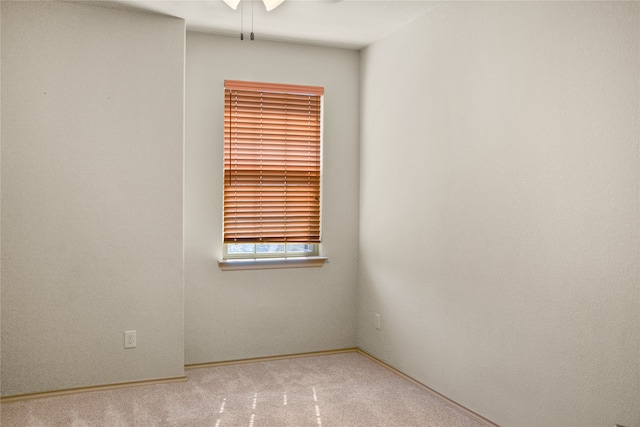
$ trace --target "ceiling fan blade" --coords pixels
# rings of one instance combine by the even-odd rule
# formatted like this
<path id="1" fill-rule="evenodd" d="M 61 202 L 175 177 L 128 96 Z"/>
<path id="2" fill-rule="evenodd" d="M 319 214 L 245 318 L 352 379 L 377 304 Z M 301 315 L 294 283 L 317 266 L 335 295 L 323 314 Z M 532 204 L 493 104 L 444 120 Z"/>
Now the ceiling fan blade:
<path id="1" fill-rule="evenodd" d="M 223 0 L 228 6 L 235 10 L 236 10 L 238 5 L 240 1 L 241 0 Z"/>
<path id="2" fill-rule="evenodd" d="M 272 10 L 281 4 L 284 0 L 263 0 L 263 2 L 265 6 L 267 11 L 271 11 Z M 224 0 L 226 1 L 228 0 Z"/>

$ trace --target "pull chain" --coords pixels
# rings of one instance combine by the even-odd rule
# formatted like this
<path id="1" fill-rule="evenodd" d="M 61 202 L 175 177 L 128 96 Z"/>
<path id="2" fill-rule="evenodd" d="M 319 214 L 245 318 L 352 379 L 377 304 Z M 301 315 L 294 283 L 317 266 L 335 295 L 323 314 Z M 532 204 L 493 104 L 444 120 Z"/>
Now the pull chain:
<path id="1" fill-rule="evenodd" d="M 241 3 L 241 38 L 240 36 L 241 41 L 244 40 L 243 27 L 244 9 L 244 3 Z"/>
<path id="2" fill-rule="evenodd" d="M 251 0 L 251 33 L 250 37 L 252 41 L 254 40 L 253 23 L 253 16 L 254 6 L 254 2 L 255 1 Z"/>
<path id="3" fill-rule="evenodd" d="M 240 6 L 241 12 L 241 29 L 240 40 L 244 40 L 244 2 L 241 2 Z M 253 29 L 254 11 L 254 0 L 251 0 L 251 29 L 250 38 L 252 41 L 255 40 L 255 37 Z"/>

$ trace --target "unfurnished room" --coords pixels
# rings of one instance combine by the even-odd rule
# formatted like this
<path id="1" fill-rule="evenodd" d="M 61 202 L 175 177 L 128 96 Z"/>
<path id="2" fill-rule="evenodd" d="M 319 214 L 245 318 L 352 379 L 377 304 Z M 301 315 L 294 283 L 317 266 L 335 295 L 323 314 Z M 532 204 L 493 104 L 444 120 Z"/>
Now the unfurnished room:
<path id="1" fill-rule="evenodd" d="M 0 425 L 5 426 L 481 427 L 640 427 L 640 2 L 289 0 L 168 0 L 24 1 L 0 0 L 1 189 L 0 232 Z"/>

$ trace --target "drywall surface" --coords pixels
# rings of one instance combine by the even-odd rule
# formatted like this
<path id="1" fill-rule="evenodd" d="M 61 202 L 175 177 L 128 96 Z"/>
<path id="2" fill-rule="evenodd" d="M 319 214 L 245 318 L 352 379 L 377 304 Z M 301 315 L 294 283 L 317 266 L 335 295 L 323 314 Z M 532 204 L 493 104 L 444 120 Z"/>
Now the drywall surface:
<path id="1" fill-rule="evenodd" d="M 185 28 L 182 20 L 60 2 L 2 2 L 2 274 L 2 395 L 9 395 L 127 381 L 178 376 L 183 374 L 183 243 L 182 228 L 184 56 Z M 124 330 L 137 330 L 137 348 L 124 350 Z"/>
<path id="2" fill-rule="evenodd" d="M 228 37 L 187 32 L 186 65 L 185 226 L 185 356 L 187 364 L 353 347 L 356 342 L 356 334 L 359 128 L 359 53 L 355 51 L 261 41 L 256 21 L 256 41 Z M 323 267 L 248 271 L 221 271 L 217 264 L 222 252 L 223 130 L 224 79 L 324 86 L 324 109 L 322 205 L 323 253 L 330 259 Z"/>
<path id="3" fill-rule="evenodd" d="M 440 7 L 403 30 L 367 48 L 362 57 L 359 346 L 469 408 L 504 426 L 640 426 L 639 128 L 639 20 L 638 3 L 456 2 Z M 381 313 L 381 330 L 375 330 L 374 313 Z"/>

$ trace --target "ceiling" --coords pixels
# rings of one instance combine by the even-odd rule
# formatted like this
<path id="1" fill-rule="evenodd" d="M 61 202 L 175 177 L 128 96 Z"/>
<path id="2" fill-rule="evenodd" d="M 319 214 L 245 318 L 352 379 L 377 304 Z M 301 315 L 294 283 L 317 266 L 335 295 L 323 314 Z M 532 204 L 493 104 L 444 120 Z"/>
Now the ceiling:
<path id="1" fill-rule="evenodd" d="M 252 24 L 256 39 L 288 41 L 354 49 L 360 49 L 399 29 L 438 6 L 439 2 L 421 0 L 287 0 L 271 12 L 267 12 L 261 0 L 242 0 L 237 10 L 233 10 L 221 0 L 109 0 L 90 2 L 97 5 L 118 8 L 143 10 L 183 18 L 189 30 L 228 35 L 240 36 L 241 27 L 244 27 L 245 40 L 249 40 Z"/>

